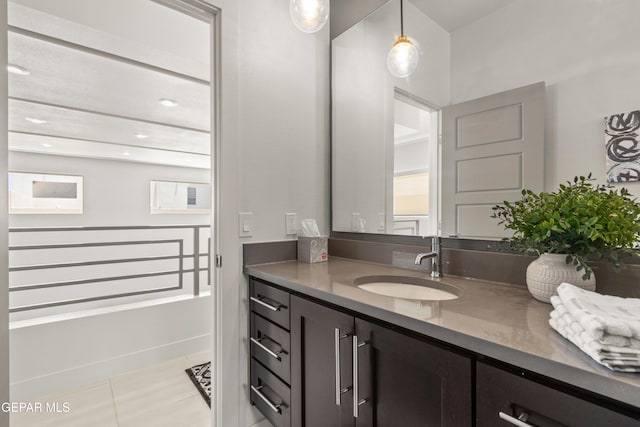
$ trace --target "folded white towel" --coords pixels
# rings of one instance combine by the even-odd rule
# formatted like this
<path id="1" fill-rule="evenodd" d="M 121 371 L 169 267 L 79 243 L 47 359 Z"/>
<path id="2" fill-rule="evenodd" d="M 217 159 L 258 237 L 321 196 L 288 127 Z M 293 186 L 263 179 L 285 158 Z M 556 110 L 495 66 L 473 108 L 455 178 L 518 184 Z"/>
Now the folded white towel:
<path id="1" fill-rule="evenodd" d="M 598 342 L 604 346 L 627 347 L 640 350 L 640 340 L 633 338 L 607 334 L 603 334 L 601 338 L 595 338 L 597 342 Z M 556 315 L 560 316 L 569 313 L 559 296 L 553 295 L 550 300 L 555 309 Z"/>
<path id="2" fill-rule="evenodd" d="M 612 370 L 623 372 L 640 372 L 640 360 L 625 360 L 614 357 L 610 358 L 604 358 L 584 345 L 584 344 L 577 336 L 577 335 L 569 331 L 562 322 L 558 322 L 558 316 L 549 318 L 549 325 L 565 338 L 569 340 L 595 361 Z"/>
<path id="3" fill-rule="evenodd" d="M 609 345 L 621 347 L 627 347 L 636 349 L 640 349 L 640 340 L 634 338 L 624 337 L 616 335 L 604 334 L 602 338 L 599 341 L 606 345 Z"/>
<path id="4" fill-rule="evenodd" d="M 610 354 L 629 355 L 635 358 L 640 356 L 640 348 L 629 346 L 620 346 L 610 344 L 602 340 L 596 339 L 584 329 L 583 325 L 575 319 L 567 309 L 558 296 L 551 296 L 551 302 L 554 308 L 550 315 L 564 326 L 571 332 L 577 335 L 582 342 L 592 350 L 607 358 Z"/>
<path id="5" fill-rule="evenodd" d="M 640 340 L 640 299 L 634 298 L 623 298 L 612 296 L 606 296 L 582 289 L 567 283 L 563 283 L 557 289 L 558 296 L 569 313 L 581 324 L 588 334 L 603 342 L 622 342 L 621 338 L 628 338 L 629 344 L 638 344 L 630 340 Z"/>
<path id="6" fill-rule="evenodd" d="M 579 341 L 580 347 L 593 353 L 600 359 L 611 359 L 630 360 L 637 361 L 640 365 L 640 350 L 628 348 L 603 345 L 592 337 L 583 329 L 581 325 L 577 322 L 568 313 L 555 318 L 556 323 L 565 330 L 567 334 L 573 335 L 576 341 Z"/>

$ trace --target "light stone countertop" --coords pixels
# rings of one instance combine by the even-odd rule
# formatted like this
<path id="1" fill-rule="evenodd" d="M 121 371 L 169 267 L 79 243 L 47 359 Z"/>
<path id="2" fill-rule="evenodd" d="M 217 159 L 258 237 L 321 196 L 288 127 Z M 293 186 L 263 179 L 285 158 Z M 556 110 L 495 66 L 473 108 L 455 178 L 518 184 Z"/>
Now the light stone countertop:
<path id="1" fill-rule="evenodd" d="M 328 262 L 311 264 L 294 261 L 247 266 L 244 271 L 249 275 L 277 284 L 294 292 L 328 302 L 360 314 L 392 324 L 453 345 L 480 355 L 502 361 L 515 366 L 628 405 L 640 410 L 640 373 L 616 373 L 598 364 L 550 328 L 548 321 L 551 305 L 539 302 L 530 295 L 526 288 L 451 276 L 435 279 L 459 288 L 464 294 L 457 299 L 437 302 L 413 301 L 379 295 L 360 289 L 353 283 L 356 278 L 372 275 L 397 275 L 429 278 L 424 273 L 412 270 L 333 257 Z"/>

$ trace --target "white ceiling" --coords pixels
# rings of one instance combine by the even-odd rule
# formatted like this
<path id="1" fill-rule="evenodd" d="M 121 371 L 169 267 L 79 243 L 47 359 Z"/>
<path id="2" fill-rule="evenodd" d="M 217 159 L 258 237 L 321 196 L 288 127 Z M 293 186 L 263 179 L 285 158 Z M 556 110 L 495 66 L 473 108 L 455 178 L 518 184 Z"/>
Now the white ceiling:
<path id="1" fill-rule="evenodd" d="M 415 6 L 449 32 L 452 32 L 481 18 L 490 14 L 496 10 L 516 1 L 514 0 L 410 0 Z"/>
<path id="2" fill-rule="evenodd" d="M 127 146 L 99 143 L 90 141 L 27 134 L 13 133 L 9 139 L 9 150 L 16 151 L 90 158 L 110 159 L 124 161 L 209 169 L 210 165 L 210 156 L 147 148 L 133 145 Z M 48 144 L 52 147 L 44 147 Z"/>
<path id="3" fill-rule="evenodd" d="M 207 155 L 210 155 L 210 136 L 208 132 L 203 132 L 155 123 L 88 112 L 66 108 L 54 107 L 49 105 L 19 100 L 9 99 L 9 127 L 12 132 L 27 133 L 34 135 L 45 135 L 113 144 L 137 146 Z M 37 118 L 47 120 L 46 124 L 35 124 L 26 120 L 25 117 Z M 142 134 L 148 137 L 143 139 L 136 138 L 136 134 Z"/>
<path id="4" fill-rule="evenodd" d="M 9 146 L 11 150 L 153 163 L 205 168 L 209 168 L 210 140 L 210 89 L 208 79 L 208 55 L 202 55 L 202 49 L 185 49 L 182 59 L 177 53 L 180 40 L 168 50 L 161 40 L 154 44 L 141 44 L 142 35 L 128 34 L 125 29 L 134 25 L 130 14 L 123 14 L 123 25 L 107 20 L 113 31 L 109 32 L 77 23 L 78 16 L 73 15 L 74 21 L 61 18 L 62 13 L 51 14 L 20 5 L 9 3 L 9 62 L 30 70 L 28 77 L 9 73 Z M 174 14 L 177 26 L 191 25 L 198 30 L 207 53 L 208 25 L 147 0 L 126 0 L 149 10 L 139 9 L 135 24 L 139 31 L 147 29 L 146 21 L 151 32 L 159 30 L 151 18 L 161 9 L 162 26 L 167 27 L 167 13 Z M 58 0 L 54 2 L 38 2 L 67 8 L 65 14 L 75 9 L 69 6 L 109 8 L 110 3 L 99 0 Z M 187 36 L 176 28 L 164 28 L 165 36 L 180 39 Z M 166 107 L 157 102 L 161 97 L 178 101 L 178 106 Z M 30 123 L 25 117 L 47 120 L 44 124 Z M 93 19 L 99 18 L 101 10 L 94 10 Z M 143 139 L 135 138 L 138 132 L 149 136 Z M 182 40 L 183 43 L 199 44 L 193 40 Z M 188 32 L 189 37 L 194 37 L 193 31 Z M 34 3 L 26 0 L 19 0 L 23 3 Z"/>
<path id="5" fill-rule="evenodd" d="M 117 61 L 111 58 L 9 32 L 8 40 L 9 46 L 9 63 L 18 64 L 32 72 L 29 76 L 10 74 L 9 83 L 9 97 L 31 100 L 104 114 L 110 114 L 206 131 L 210 131 L 208 84 L 197 83 L 160 71 L 147 69 L 131 63 Z M 176 107 L 166 108 L 157 101 L 161 98 L 174 99 L 180 104 Z"/>

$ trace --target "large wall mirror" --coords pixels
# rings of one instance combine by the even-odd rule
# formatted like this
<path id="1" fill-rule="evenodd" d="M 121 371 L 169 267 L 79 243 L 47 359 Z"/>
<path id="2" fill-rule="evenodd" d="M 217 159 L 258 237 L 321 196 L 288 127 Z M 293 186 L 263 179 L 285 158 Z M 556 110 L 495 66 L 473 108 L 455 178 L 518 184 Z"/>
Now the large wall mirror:
<path id="1" fill-rule="evenodd" d="M 640 45 L 628 42 L 636 39 L 634 17 L 640 13 L 640 2 L 632 0 L 489 0 L 454 2 L 446 0 L 403 0 L 404 32 L 417 46 L 421 56 L 416 71 L 405 79 L 392 76 L 387 68 L 387 55 L 400 31 L 400 0 L 390 0 L 332 40 L 332 231 L 490 239 L 505 237 L 504 231 L 489 217 L 491 204 L 519 197 L 520 188 L 552 191 L 561 182 L 592 172 L 601 183 L 607 178 L 603 117 L 640 109 L 640 92 L 636 78 L 640 63 Z M 505 145 L 527 139 L 540 141 L 538 148 L 522 150 Z M 460 147 L 472 147 L 473 157 L 460 157 L 453 152 Z M 640 186 L 628 181 L 625 186 L 637 195 Z M 493 104 L 497 96 L 504 104 Z"/>

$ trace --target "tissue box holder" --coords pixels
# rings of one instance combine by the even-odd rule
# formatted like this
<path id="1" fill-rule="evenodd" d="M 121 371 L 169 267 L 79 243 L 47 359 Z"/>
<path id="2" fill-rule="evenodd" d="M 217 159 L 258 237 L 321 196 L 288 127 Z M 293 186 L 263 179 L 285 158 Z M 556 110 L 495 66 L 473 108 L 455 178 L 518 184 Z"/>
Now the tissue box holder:
<path id="1" fill-rule="evenodd" d="M 304 262 L 310 263 L 325 262 L 328 258 L 328 241 L 327 237 L 307 237 L 299 236 L 297 246 L 298 260 Z"/>

